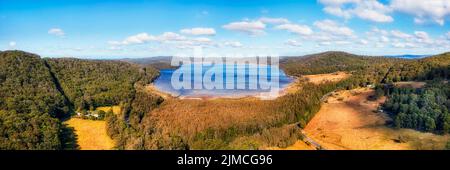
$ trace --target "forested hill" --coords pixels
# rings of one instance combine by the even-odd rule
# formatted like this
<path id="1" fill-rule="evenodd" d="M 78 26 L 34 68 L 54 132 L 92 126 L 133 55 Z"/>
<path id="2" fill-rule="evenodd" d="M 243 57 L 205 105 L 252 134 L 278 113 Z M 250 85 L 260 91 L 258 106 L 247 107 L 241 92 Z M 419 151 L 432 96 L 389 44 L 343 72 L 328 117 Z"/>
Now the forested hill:
<path id="1" fill-rule="evenodd" d="M 136 64 L 143 66 L 149 66 L 158 69 L 176 68 L 178 67 L 171 66 L 171 62 L 172 58 L 171 56 L 155 56 L 157 57 L 139 58 L 128 58 L 120 60 L 123 61 Z"/>
<path id="2" fill-rule="evenodd" d="M 119 102 L 127 102 L 134 96 L 134 83 L 141 79 L 148 78 L 147 82 L 153 79 L 157 76 L 157 71 L 149 68 L 147 69 L 141 69 L 135 65 L 129 63 L 123 62 L 104 60 L 91 60 L 69 59 L 45 59 L 51 68 L 51 71 L 54 72 L 66 94 L 77 110 L 89 109 L 101 106 L 116 105 L 121 103 Z M 147 77 L 147 72 L 149 72 L 150 77 Z"/>
<path id="3" fill-rule="evenodd" d="M 400 60 L 400 62 L 396 62 L 391 71 L 387 77 L 386 82 L 408 81 L 415 80 L 431 80 L 437 78 L 441 78 L 446 79 L 450 78 L 449 76 L 450 70 L 450 53 L 445 53 L 437 55 L 428 57 L 420 59 L 410 60 Z"/>
<path id="4" fill-rule="evenodd" d="M 117 61 L 84 60 L 76 59 L 42 59 L 37 55 L 19 51 L 5 51 L 0 53 L 0 149 L 59 149 L 63 147 L 61 132 L 61 119 L 71 115 L 76 110 L 92 109 L 99 106 L 106 106 L 129 102 L 135 95 L 135 84 L 145 84 L 150 82 L 158 75 L 158 71 L 150 67 L 144 68 L 129 63 Z"/>
<path id="5" fill-rule="evenodd" d="M 329 51 L 327 52 L 309 55 L 298 57 L 284 57 L 280 62 L 281 69 L 282 67 L 286 73 L 290 75 L 298 76 L 310 74 L 315 74 L 330 73 L 338 71 L 348 71 L 359 70 L 372 66 L 370 65 L 388 64 L 396 61 L 400 61 L 404 59 L 380 57 L 376 56 L 364 56 L 356 55 L 344 52 Z"/>
<path id="6" fill-rule="evenodd" d="M 392 68 L 387 76 L 388 80 L 393 81 L 413 80 L 420 79 L 430 79 L 425 76 L 436 73 L 440 74 L 444 74 L 445 71 L 450 63 L 450 53 L 446 53 L 423 58 L 417 59 L 404 59 L 387 57 L 373 56 L 363 56 L 340 52 L 330 51 L 322 53 L 309 55 L 298 57 L 285 57 L 280 61 L 280 65 L 287 74 L 297 76 L 312 74 L 330 73 L 338 71 L 349 71 L 364 70 L 371 67 Z"/>
<path id="7" fill-rule="evenodd" d="M 450 76 L 450 53 L 446 53 L 419 59 L 401 59 L 378 57 L 372 57 L 358 56 L 346 53 L 338 52 L 328 52 L 319 54 L 302 57 L 298 57 L 286 58 L 281 61 L 281 66 L 289 75 L 301 76 L 305 74 L 331 73 L 338 71 L 345 71 L 352 74 L 349 78 L 339 83 L 337 89 L 352 89 L 356 87 L 366 87 L 369 85 L 376 87 L 377 95 L 386 94 L 387 100 L 383 108 L 393 118 L 395 127 L 404 128 L 411 128 L 429 132 L 446 133 L 450 133 L 450 87 L 448 83 Z M 393 83 L 401 81 L 425 81 L 427 85 L 422 88 L 416 89 L 412 88 L 396 87 Z"/>
<path id="8" fill-rule="evenodd" d="M 17 51 L 0 52 L 0 149 L 60 149 L 62 146 L 59 133 L 61 129 L 61 125 L 57 117 L 68 112 L 68 108 L 64 102 L 64 97 L 57 89 L 49 71 L 44 62 L 39 56 L 33 54 Z"/>
<path id="9" fill-rule="evenodd" d="M 68 111 L 65 107 L 64 98 L 62 94 L 57 89 L 49 71 L 44 62 L 39 56 L 28 53 L 16 51 L 7 51 L 0 53 L 0 102 L 0 109 L 3 110 L 15 111 L 19 113 L 44 112 L 56 117 L 58 115 Z"/>

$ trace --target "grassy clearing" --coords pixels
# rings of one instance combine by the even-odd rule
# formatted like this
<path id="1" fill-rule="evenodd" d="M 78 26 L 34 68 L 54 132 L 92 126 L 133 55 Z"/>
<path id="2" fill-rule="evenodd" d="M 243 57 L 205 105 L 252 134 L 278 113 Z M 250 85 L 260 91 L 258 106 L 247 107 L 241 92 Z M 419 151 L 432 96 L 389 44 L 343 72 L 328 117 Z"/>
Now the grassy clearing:
<path id="1" fill-rule="evenodd" d="M 76 118 L 72 118 L 65 122 L 66 125 L 73 128 L 76 135 L 77 144 L 81 150 L 108 150 L 113 149 L 114 145 L 114 141 L 107 135 L 106 128 L 106 121 L 90 120 Z"/>
<path id="2" fill-rule="evenodd" d="M 374 101 L 366 100 L 369 96 L 374 94 L 374 90 L 363 88 L 354 90 L 339 92 L 328 98 L 327 102 L 323 104 L 320 110 L 312 120 L 308 124 L 305 129 L 306 134 L 311 138 L 318 142 L 327 149 L 345 149 L 368 150 L 398 150 L 421 149 L 443 149 L 446 143 L 449 139 L 448 135 L 439 135 L 428 133 L 424 133 L 409 129 L 396 129 L 385 126 L 390 119 L 386 114 L 376 112 L 379 105 L 384 102 L 384 98 Z"/>
<path id="3" fill-rule="evenodd" d="M 264 122 L 270 122 L 275 119 L 279 119 L 281 115 L 269 115 L 268 111 L 270 106 L 269 101 L 263 101 L 252 98 L 245 98 L 241 99 L 224 99 L 202 100 L 187 99 L 183 100 L 174 100 L 166 101 L 164 105 L 152 112 L 152 119 L 148 119 L 145 121 L 152 121 L 143 123 L 145 124 L 156 123 L 159 128 L 166 129 L 170 132 L 180 131 L 184 135 L 193 137 L 196 134 L 209 128 L 218 129 L 226 129 L 235 126 L 253 125 Z"/>
<path id="4" fill-rule="evenodd" d="M 337 82 L 347 78 L 351 75 L 350 74 L 343 72 L 334 72 L 336 73 L 322 74 L 308 75 L 302 76 L 307 80 L 312 83 L 317 84 L 321 84 L 329 82 Z"/>
<path id="5" fill-rule="evenodd" d="M 395 86 L 401 88 L 423 88 L 426 84 L 426 82 L 419 82 L 413 81 L 410 81 L 406 82 L 398 82 L 394 83 Z"/>

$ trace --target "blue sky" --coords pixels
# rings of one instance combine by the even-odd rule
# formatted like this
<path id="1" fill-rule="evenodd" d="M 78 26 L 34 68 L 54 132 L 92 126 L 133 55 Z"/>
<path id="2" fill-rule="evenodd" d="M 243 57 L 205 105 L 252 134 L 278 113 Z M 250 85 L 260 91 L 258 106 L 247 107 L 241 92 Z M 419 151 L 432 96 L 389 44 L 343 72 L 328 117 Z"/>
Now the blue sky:
<path id="1" fill-rule="evenodd" d="M 226 0 L 162 0 L 142 1 L 134 0 L 124 1 L 88 0 L 66 1 L 50 0 L 0 0 L 0 50 L 19 49 L 50 57 L 65 57 L 63 56 L 99 58 L 144 57 L 167 55 L 174 55 L 180 53 L 191 54 L 193 47 L 201 46 L 205 52 L 223 55 L 239 53 L 246 54 L 258 54 L 301 55 L 333 50 L 345 51 L 358 54 L 373 55 L 422 54 L 434 54 L 450 51 L 450 1 L 446 0 L 423 1 L 419 0 L 272 0 L 250 0 L 246 1 Z"/>

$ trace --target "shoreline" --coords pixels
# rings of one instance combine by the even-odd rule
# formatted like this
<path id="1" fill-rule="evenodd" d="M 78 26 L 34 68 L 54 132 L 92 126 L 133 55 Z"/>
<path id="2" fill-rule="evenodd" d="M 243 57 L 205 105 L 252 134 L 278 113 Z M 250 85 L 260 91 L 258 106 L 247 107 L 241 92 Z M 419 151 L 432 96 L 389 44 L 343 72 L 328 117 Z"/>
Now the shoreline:
<path id="1" fill-rule="evenodd" d="M 275 96 L 271 96 L 269 92 L 257 92 L 249 94 L 237 94 L 229 93 L 232 95 L 209 95 L 205 94 L 193 95 L 184 95 L 176 94 L 161 90 L 153 83 L 146 86 L 147 89 L 152 92 L 161 96 L 166 99 L 169 98 L 176 98 L 182 100 L 204 100 L 227 99 L 235 100 L 238 99 L 252 99 L 252 98 L 260 100 L 274 100 L 280 97 L 290 94 L 294 93 L 300 90 L 302 87 L 300 86 L 301 82 L 306 81 L 318 85 L 331 81 L 332 82 L 340 81 L 352 75 L 342 71 L 331 73 L 326 74 L 304 75 L 300 77 L 288 75 L 287 76 L 293 80 L 291 82 L 278 90 L 278 92 Z"/>
<path id="2" fill-rule="evenodd" d="M 146 89 L 151 92 L 155 94 L 159 95 L 165 99 L 171 98 L 183 100 L 206 100 L 227 99 L 233 100 L 240 99 L 248 99 L 269 100 L 274 100 L 285 95 L 289 94 L 294 92 L 294 90 L 299 90 L 294 86 L 298 84 L 299 79 L 295 78 L 292 82 L 288 84 L 284 87 L 283 88 L 279 88 L 278 94 L 274 97 L 270 97 L 270 92 L 263 92 L 252 94 L 244 94 L 246 95 L 235 94 L 222 96 L 214 95 L 189 95 L 185 96 L 181 95 L 177 95 L 172 93 L 161 90 L 153 83 L 146 85 Z"/>

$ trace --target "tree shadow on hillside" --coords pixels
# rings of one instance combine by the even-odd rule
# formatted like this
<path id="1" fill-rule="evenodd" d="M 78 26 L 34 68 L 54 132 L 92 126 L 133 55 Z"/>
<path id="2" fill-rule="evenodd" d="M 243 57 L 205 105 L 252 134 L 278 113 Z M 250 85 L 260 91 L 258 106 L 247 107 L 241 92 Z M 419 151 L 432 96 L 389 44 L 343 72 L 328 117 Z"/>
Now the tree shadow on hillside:
<path id="1" fill-rule="evenodd" d="M 448 66 L 442 66 L 433 68 L 430 70 L 426 72 L 422 73 L 418 75 L 418 79 L 423 80 L 443 79 L 450 79 L 450 65 Z"/>
<path id="2" fill-rule="evenodd" d="M 73 127 L 69 127 L 65 124 L 63 124 L 61 129 L 62 129 L 61 135 L 61 139 L 63 150 L 79 150 L 80 148 L 78 144 L 77 143 L 78 136 L 73 132 L 75 131 Z"/>

